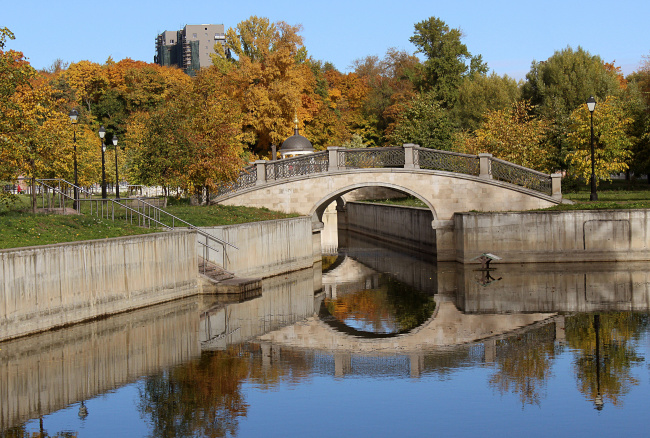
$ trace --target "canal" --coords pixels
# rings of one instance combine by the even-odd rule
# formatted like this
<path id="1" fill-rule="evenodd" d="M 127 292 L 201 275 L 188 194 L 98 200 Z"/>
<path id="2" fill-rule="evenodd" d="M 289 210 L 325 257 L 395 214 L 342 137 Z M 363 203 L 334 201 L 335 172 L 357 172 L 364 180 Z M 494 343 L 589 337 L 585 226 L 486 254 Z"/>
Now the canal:
<path id="1" fill-rule="evenodd" d="M 438 265 L 432 259 L 385 246 L 359 235 L 347 234 L 339 240 L 343 245 L 329 244 L 322 262 L 309 269 L 264 280 L 261 294 L 234 300 L 205 296 L 177 301 L 0 344 L 0 427 L 3 436 L 96 437 L 110 436 L 155 437 L 430 436 L 647 436 L 645 415 L 650 396 L 649 348 L 650 265 L 644 263 L 540 265 L 494 264 L 490 271 L 451 263 Z"/>

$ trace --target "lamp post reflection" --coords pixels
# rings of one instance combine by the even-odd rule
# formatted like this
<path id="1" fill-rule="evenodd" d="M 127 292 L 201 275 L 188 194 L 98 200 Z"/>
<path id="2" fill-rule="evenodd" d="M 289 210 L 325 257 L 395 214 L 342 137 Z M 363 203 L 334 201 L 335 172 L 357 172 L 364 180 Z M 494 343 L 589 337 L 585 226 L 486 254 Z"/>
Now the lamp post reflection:
<path id="1" fill-rule="evenodd" d="M 597 393 L 594 402 L 595 406 L 597 410 L 602 410 L 604 406 L 604 401 L 601 393 L 600 382 L 601 367 L 600 352 L 600 315 L 596 314 L 594 317 L 594 324 L 596 347 L 595 355 L 596 365 L 596 377 Z"/>

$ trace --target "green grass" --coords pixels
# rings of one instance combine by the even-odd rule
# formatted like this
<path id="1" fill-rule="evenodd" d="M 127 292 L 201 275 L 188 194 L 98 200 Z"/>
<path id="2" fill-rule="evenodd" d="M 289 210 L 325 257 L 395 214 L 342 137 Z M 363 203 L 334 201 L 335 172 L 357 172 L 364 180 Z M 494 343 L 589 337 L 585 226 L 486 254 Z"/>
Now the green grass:
<path id="1" fill-rule="evenodd" d="M 90 240 L 158 232 L 162 229 L 140 227 L 123 220 L 114 221 L 86 214 L 78 215 L 67 215 L 40 213 L 31 214 L 31 198 L 23 194 L 9 208 L 0 203 L 0 249 L 33 246 L 75 241 Z M 247 207 L 225 206 L 191 206 L 185 203 L 174 202 L 164 210 L 196 226 L 210 226 L 234 224 L 284 218 L 297 216 L 272 211 L 265 208 L 260 209 Z M 162 217 L 160 222 L 172 224 Z"/>
<path id="2" fill-rule="evenodd" d="M 259 208 L 236 206 L 221 205 L 201 206 L 179 205 L 169 205 L 164 210 L 196 226 L 212 226 L 236 224 L 287 218 L 290 217 L 297 217 L 297 214 L 287 214 L 270 210 L 266 208 Z M 161 222 L 166 223 L 170 221 L 161 216 Z"/>
<path id="3" fill-rule="evenodd" d="M 567 192 L 563 193 L 563 198 L 574 202 L 574 204 L 561 204 L 545 210 L 558 210 L 562 211 L 575 210 L 593 210 L 616 209 L 650 209 L 650 185 L 647 180 L 635 179 L 637 180 L 623 180 L 601 181 L 598 186 L 597 191 L 598 197 L 598 201 L 590 201 L 590 187 L 584 184 L 578 186 L 578 190 L 574 192 Z"/>
<path id="4" fill-rule="evenodd" d="M 99 239 L 156 232 L 160 230 L 144 228 L 122 222 L 115 222 L 105 219 L 84 215 L 33 214 L 29 212 L 13 211 L 0 214 L 0 249 L 32 246 L 77 241 Z"/>
<path id="5" fill-rule="evenodd" d="M 414 197 L 406 197 L 404 198 L 384 199 L 372 200 L 368 200 L 358 201 L 361 202 L 376 203 L 381 204 L 402 206 L 409 207 L 413 207 L 428 208 L 426 204 L 419 199 Z"/>
<path id="6" fill-rule="evenodd" d="M 650 190 L 644 191 L 632 191 L 618 190 L 612 191 L 598 190 L 598 201 L 590 201 L 590 192 L 586 192 L 570 193 L 563 195 L 564 198 L 576 202 L 573 204 L 561 204 L 545 210 L 591 210 L 616 209 L 650 209 Z"/>

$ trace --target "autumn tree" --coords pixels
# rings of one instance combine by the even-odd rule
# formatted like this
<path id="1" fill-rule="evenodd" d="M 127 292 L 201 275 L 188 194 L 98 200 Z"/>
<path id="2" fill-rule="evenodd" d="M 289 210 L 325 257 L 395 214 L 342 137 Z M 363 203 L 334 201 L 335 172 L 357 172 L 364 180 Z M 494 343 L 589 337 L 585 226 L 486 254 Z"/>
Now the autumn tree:
<path id="1" fill-rule="evenodd" d="M 13 149 L 16 139 L 20 133 L 16 131 L 15 127 L 22 117 L 22 111 L 18 95 L 25 87 L 29 87 L 30 80 L 35 76 L 36 72 L 26 60 L 21 52 L 11 50 L 5 51 L 4 49 L 7 39 L 15 39 L 13 34 L 8 28 L 0 28 L 0 180 L 13 181 L 19 174 L 20 170 L 19 161 Z M 8 203 L 11 199 L 10 194 L 0 190 L 0 202 Z"/>
<path id="2" fill-rule="evenodd" d="M 232 98 L 240 104 L 244 118 L 242 124 L 246 142 L 253 146 L 256 152 L 267 152 L 272 144 L 279 144 L 292 133 L 293 120 L 296 115 L 301 122 L 311 119 L 312 114 L 303 104 L 303 98 L 306 92 L 314 88 L 312 72 L 306 62 L 306 52 L 302 44 L 302 38 L 299 34 L 300 26 L 291 26 L 284 22 L 271 23 L 268 19 L 253 16 L 226 31 L 226 40 L 225 47 L 215 46 L 217 53 L 212 59 L 216 68 L 227 76 Z"/>
<path id="3" fill-rule="evenodd" d="M 419 82 L 422 74 L 422 65 L 416 56 L 390 48 L 382 60 L 373 55 L 353 62 L 355 72 L 368 88 L 368 92 L 363 102 L 362 111 L 363 120 L 366 127 L 363 133 L 364 141 L 367 145 L 378 146 L 383 145 L 387 141 L 386 137 L 393 128 L 401 112 L 408 106 L 418 93 L 415 84 Z"/>
<path id="4" fill-rule="evenodd" d="M 574 173 L 588 181 L 591 174 L 591 117 L 593 114 L 593 120 L 595 143 L 595 172 L 597 181 L 601 179 L 610 180 L 612 174 L 627 170 L 631 152 L 632 140 L 628 132 L 633 120 L 627 114 L 623 101 L 610 95 L 604 102 L 597 103 L 597 110 L 590 114 L 587 106 L 583 105 L 572 112 L 570 119 L 571 130 L 568 135 L 568 141 L 573 150 L 566 158 Z"/>
<path id="5" fill-rule="evenodd" d="M 522 407 L 527 404 L 534 405 L 540 405 L 546 387 L 546 383 L 552 374 L 552 368 L 555 357 L 553 341 L 554 337 L 553 325 L 548 325 L 529 331 L 523 335 L 513 336 L 496 342 L 495 373 L 489 378 L 489 385 L 502 394 L 510 392 L 519 396 Z"/>
<path id="6" fill-rule="evenodd" d="M 138 405 L 138 409 L 142 416 L 148 418 L 152 426 L 154 436 L 203 436 L 216 437 L 237 435 L 239 419 L 246 416 L 248 407 L 241 387 L 249 372 L 249 360 L 232 349 L 225 351 L 210 352 L 183 365 L 171 368 L 168 372 L 153 375 L 144 379 Z"/>
<path id="7" fill-rule="evenodd" d="M 355 73 L 342 74 L 331 66 L 314 61 L 308 60 L 312 66 L 312 71 L 316 80 L 316 88 L 313 93 L 307 95 L 315 104 L 315 110 L 312 118 L 306 126 L 304 132 L 317 150 L 321 150 L 328 146 L 335 145 L 340 145 L 350 140 L 355 135 L 362 137 L 366 132 L 367 127 L 362 112 L 362 108 L 369 89 L 366 83 Z"/>
<path id="8" fill-rule="evenodd" d="M 70 86 L 75 92 L 81 103 L 86 107 L 89 112 L 92 111 L 92 105 L 96 103 L 105 92 L 109 85 L 108 79 L 101 65 L 85 60 L 70 65 L 68 69 L 64 72 L 65 77 Z"/>
<path id="9" fill-rule="evenodd" d="M 544 120 L 531 115 L 531 104 L 526 101 L 515 102 L 509 109 L 489 111 L 486 115 L 483 122 L 479 128 L 474 132 L 474 136 L 465 139 L 466 147 L 459 147 L 462 151 L 474 154 L 483 153 L 490 153 L 497 158 L 505 160 L 540 171 L 547 171 L 551 170 L 548 159 L 549 155 L 543 144 L 548 125 Z"/>
<path id="10" fill-rule="evenodd" d="M 241 124 L 242 115 L 239 106 L 225 95 L 223 84 L 224 79 L 216 69 L 201 70 L 189 87 L 177 90 L 177 94 L 151 112 L 137 112 L 129 121 L 125 138 L 129 155 L 129 174 L 134 182 L 167 187 L 179 187 L 190 193 L 195 193 L 201 197 L 207 191 L 213 190 L 222 181 L 231 179 L 241 166 L 243 154 Z"/>
<path id="11" fill-rule="evenodd" d="M 0 107 L 0 178 L 12 181 L 21 176 L 31 178 L 33 185 L 35 177 L 58 177 L 67 176 L 67 171 L 71 164 L 71 152 L 66 145 L 61 146 L 61 138 L 66 138 L 70 127 L 65 104 L 60 102 L 45 76 L 37 74 L 20 52 L 0 50 Z M 0 30 L 0 49 L 3 49 L 6 38 L 13 39 L 13 34 L 6 28 Z M 2 201 L 7 201 L 8 197 L 3 192 Z"/>

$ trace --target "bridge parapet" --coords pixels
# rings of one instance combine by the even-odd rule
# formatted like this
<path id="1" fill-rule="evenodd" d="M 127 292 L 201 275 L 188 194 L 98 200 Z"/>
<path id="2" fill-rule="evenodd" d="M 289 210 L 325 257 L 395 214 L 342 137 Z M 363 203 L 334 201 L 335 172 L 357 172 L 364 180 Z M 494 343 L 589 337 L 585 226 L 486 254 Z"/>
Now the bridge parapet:
<path id="1" fill-rule="evenodd" d="M 352 171 L 359 169 L 385 168 L 421 169 L 457 173 L 506 182 L 561 199 L 560 174 L 549 175 L 493 157 L 489 154 L 474 155 L 424 148 L 414 144 L 406 144 L 401 147 L 371 148 L 357 148 L 349 149 L 338 147 L 331 147 L 326 151 L 287 159 L 271 161 L 257 161 L 254 165 L 243 168 L 236 180 L 222 185 L 217 191 L 216 196 L 221 197 L 254 187 L 302 176 L 315 175 L 331 172 Z"/>

